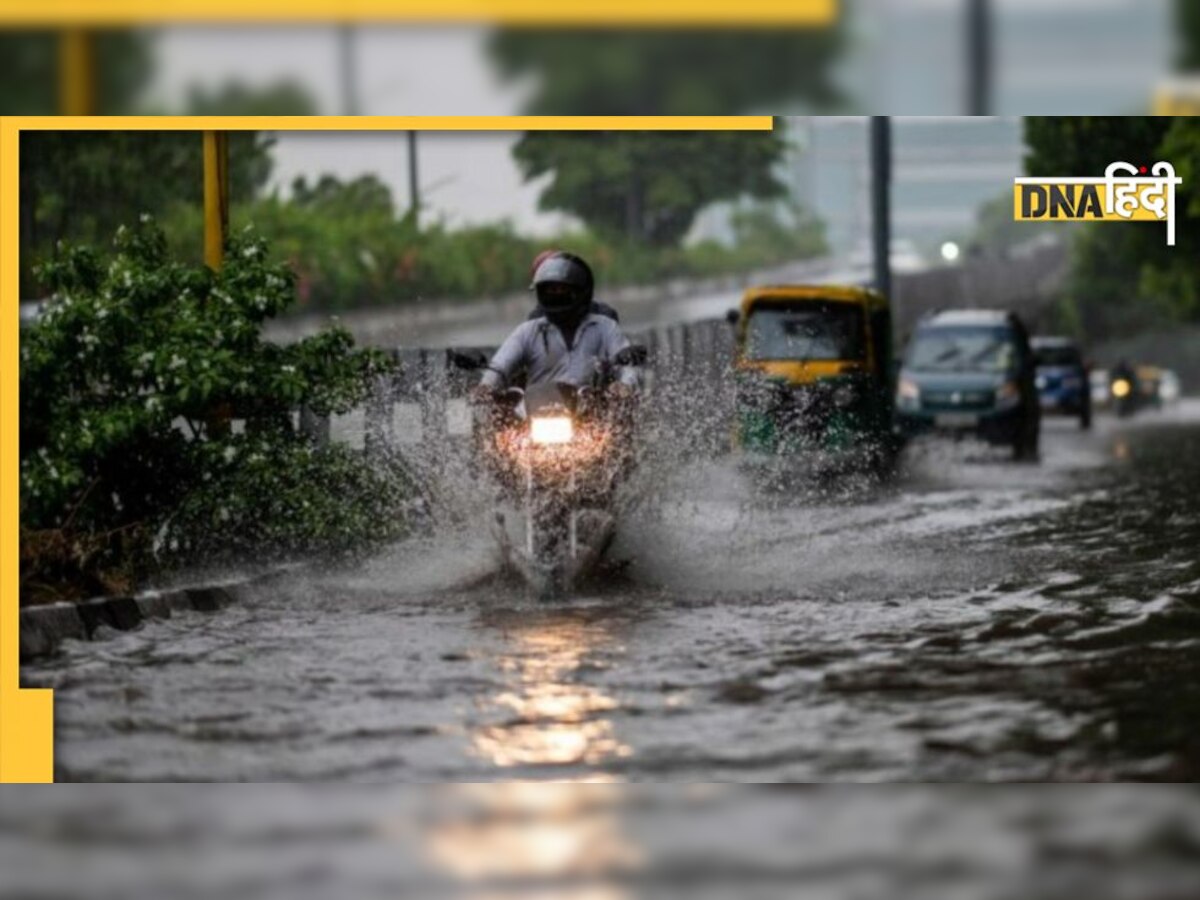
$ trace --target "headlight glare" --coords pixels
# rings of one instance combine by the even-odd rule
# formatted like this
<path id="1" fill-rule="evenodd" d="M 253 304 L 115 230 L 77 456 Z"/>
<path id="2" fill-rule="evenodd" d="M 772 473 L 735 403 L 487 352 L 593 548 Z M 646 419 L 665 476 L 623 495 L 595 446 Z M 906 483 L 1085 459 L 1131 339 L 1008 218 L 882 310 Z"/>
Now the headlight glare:
<path id="1" fill-rule="evenodd" d="M 530 437 L 533 443 L 540 445 L 570 443 L 573 438 L 574 431 L 572 419 L 566 416 L 558 417 L 534 417 L 531 421 Z"/>

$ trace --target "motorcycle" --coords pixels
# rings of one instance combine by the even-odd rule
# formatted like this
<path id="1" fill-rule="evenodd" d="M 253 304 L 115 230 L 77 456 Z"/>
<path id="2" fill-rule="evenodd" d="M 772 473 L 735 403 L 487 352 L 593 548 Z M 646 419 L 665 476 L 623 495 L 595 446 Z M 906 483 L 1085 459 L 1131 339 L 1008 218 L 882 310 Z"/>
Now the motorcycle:
<path id="1" fill-rule="evenodd" d="M 1127 373 L 1117 373 L 1111 382 L 1110 389 L 1113 399 L 1114 410 L 1119 418 L 1126 418 L 1134 414 L 1138 409 L 1140 398 L 1140 390 L 1134 376 Z"/>
<path id="2" fill-rule="evenodd" d="M 632 399 L 618 400 L 607 389 L 614 381 L 616 367 L 644 365 L 647 355 L 644 347 L 630 346 L 608 363 L 598 362 L 590 383 L 581 387 L 565 383 L 541 385 L 525 390 L 513 387 L 493 395 L 491 404 L 476 405 L 473 431 L 476 450 L 509 503 L 518 510 L 519 527 L 511 532 L 506 514 L 498 511 L 494 529 L 505 563 L 540 596 L 550 598 L 568 593 L 581 579 L 594 570 L 616 535 L 615 494 L 633 464 L 634 405 Z M 468 355 L 451 351 L 451 363 L 461 369 L 476 370 L 487 365 L 481 354 Z"/>

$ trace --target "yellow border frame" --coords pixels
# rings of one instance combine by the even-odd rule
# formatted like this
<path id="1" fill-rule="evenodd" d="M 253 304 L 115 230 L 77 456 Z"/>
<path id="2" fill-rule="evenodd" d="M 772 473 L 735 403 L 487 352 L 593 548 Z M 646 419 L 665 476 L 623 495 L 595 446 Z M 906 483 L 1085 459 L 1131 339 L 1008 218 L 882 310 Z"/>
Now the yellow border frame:
<path id="1" fill-rule="evenodd" d="M 0 309 L 0 418 L 0 563 L 0 782 L 51 782 L 53 778 L 53 691 L 19 688 L 19 449 L 18 442 L 19 338 L 19 141 L 22 130 L 132 130 L 395 131 L 661 130 L 713 130 L 770 131 L 773 125 L 770 116 L 656 117 L 495 117 L 0 117 Z"/>
<path id="2" fill-rule="evenodd" d="M 697 25 L 818 26 L 831 24 L 838 14 L 838 0 L 743 0 L 739 4 L 716 0 L 600 0 L 558 4 L 549 0 L 254 0 L 247 2 L 236 0 L 0 0 L 0 25 L 36 27 L 186 24 L 317 24 L 396 21 L 416 23 L 485 22 L 519 25 Z"/>

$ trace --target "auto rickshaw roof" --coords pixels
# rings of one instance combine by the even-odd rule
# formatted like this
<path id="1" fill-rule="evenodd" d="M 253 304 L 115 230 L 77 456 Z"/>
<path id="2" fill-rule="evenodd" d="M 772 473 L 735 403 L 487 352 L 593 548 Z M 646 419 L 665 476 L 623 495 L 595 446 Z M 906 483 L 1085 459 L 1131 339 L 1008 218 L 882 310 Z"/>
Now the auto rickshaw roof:
<path id="1" fill-rule="evenodd" d="M 838 285 L 832 284 L 798 285 L 774 285 L 749 287 L 745 290 L 741 305 L 743 314 L 748 313 L 751 307 L 760 305 L 781 304 L 797 300 L 821 300 L 859 304 L 872 308 L 886 309 L 888 305 L 886 298 L 881 294 L 871 289 L 857 285 Z"/>

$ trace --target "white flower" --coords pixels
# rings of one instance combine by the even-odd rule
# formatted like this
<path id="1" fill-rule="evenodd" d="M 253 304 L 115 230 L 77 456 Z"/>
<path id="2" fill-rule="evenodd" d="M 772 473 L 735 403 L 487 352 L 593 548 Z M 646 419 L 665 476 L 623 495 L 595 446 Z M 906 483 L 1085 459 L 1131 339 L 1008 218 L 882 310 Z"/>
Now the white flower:
<path id="1" fill-rule="evenodd" d="M 233 461 L 237 454 L 237 447 L 230 445 L 224 448 L 223 453 L 224 462 L 229 463 Z"/>

